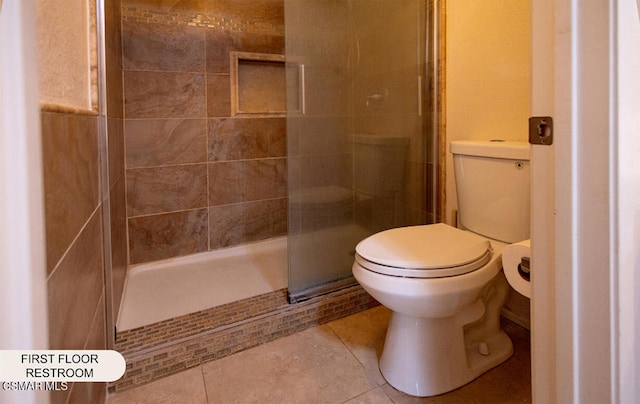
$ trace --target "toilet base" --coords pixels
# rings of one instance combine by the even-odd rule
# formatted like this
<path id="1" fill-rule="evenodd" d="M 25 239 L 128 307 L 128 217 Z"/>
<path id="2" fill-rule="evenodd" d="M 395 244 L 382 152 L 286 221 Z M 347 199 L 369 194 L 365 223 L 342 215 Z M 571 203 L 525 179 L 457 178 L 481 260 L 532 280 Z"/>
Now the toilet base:
<path id="1" fill-rule="evenodd" d="M 480 333 L 464 329 L 465 324 L 470 324 L 469 318 L 478 316 L 480 325 L 484 311 L 484 305 L 479 301 L 458 315 L 447 318 L 418 318 L 393 312 L 390 321 L 383 351 L 380 361 L 380 371 L 389 384 L 398 390 L 414 396 L 426 397 L 445 393 L 467 384 L 482 374 L 503 362 L 513 354 L 513 346 L 508 336 L 497 327 L 489 327 Z M 470 327 L 476 331 L 479 327 Z"/>

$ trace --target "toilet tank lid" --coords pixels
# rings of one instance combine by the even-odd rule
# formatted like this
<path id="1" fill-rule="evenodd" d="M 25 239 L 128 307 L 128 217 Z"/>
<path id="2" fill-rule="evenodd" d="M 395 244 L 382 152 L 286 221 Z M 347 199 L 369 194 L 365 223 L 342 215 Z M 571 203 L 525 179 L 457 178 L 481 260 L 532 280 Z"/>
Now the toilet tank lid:
<path id="1" fill-rule="evenodd" d="M 528 142 L 496 140 L 461 140 L 450 142 L 450 152 L 454 154 L 474 156 L 496 158 L 526 160 L 530 160 L 530 146 Z"/>

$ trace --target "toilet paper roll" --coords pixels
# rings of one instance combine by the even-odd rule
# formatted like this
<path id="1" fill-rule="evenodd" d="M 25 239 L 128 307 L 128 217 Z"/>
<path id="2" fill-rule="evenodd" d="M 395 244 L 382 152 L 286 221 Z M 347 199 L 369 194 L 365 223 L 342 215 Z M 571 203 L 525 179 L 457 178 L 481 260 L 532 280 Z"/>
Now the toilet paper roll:
<path id="1" fill-rule="evenodd" d="M 531 255 L 530 240 L 525 240 L 518 243 L 507 245 L 502 252 L 502 258 L 504 273 L 509 283 L 516 291 L 529 298 L 531 297 L 531 284 L 529 280 L 525 278 L 521 272 L 529 272 L 524 268 L 519 268 L 523 258 L 530 260 Z"/>

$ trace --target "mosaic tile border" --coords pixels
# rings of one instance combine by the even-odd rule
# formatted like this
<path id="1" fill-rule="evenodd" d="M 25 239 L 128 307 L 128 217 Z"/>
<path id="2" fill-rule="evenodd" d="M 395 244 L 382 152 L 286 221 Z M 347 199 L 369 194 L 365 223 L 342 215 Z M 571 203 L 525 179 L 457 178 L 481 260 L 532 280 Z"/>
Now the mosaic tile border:
<path id="1" fill-rule="evenodd" d="M 122 21 L 143 22 L 170 25 L 178 25 L 208 28 L 227 31 L 279 35 L 284 35 L 284 25 L 261 21 L 248 21 L 218 16 L 211 16 L 199 13 L 185 13 L 147 8 L 127 6 L 122 6 Z"/>
<path id="2" fill-rule="evenodd" d="M 322 324 L 380 305 L 363 290 L 361 286 L 356 285 L 298 303 L 277 307 L 271 311 L 254 317 L 220 326 L 188 337 L 178 339 L 174 336 L 153 347 L 147 347 L 142 344 L 137 351 L 130 345 L 131 351 L 123 354 L 127 362 L 127 368 L 122 378 L 108 386 L 110 392 L 122 391 L 157 380 L 209 361 L 215 360 L 252 347 Z M 184 316 L 186 321 L 191 320 L 196 321 L 197 316 Z M 190 328 L 189 323 L 180 322 L 182 328 Z M 170 321 L 166 323 L 166 330 L 169 336 L 169 325 Z M 135 341 L 131 332 L 128 342 Z M 142 332 L 138 341 L 144 341 Z M 115 349 L 120 351 L 117 340 Z M 276 292 L 281 296 L 282 290 Z"/>

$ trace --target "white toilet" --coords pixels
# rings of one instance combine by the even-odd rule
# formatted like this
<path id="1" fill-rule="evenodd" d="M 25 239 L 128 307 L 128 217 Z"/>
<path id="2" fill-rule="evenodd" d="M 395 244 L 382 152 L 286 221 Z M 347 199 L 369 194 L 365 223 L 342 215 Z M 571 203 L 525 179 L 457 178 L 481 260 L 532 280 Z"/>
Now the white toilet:
<path id="1" fill-rule="evenodd" d="M 500 312 L 509 291 L 502 269 L 501 252 L 506 245 L 529 238 L 529 144 L 522 142 L 490 141 L 457 141 L 451 143 L 458 198 L 459 222 L 463 230 L 444 224 L 423 225 L 391 229 L 370 236 L 357 245 L 353 274 L 367 292 L 392 311 L 380 364 L 381 373 L 394 388 L 414 396 L 433 396 L 453 390 L 471 381 L 512 356 L 513 348 L 510 339 L 500 328 Z"/>

